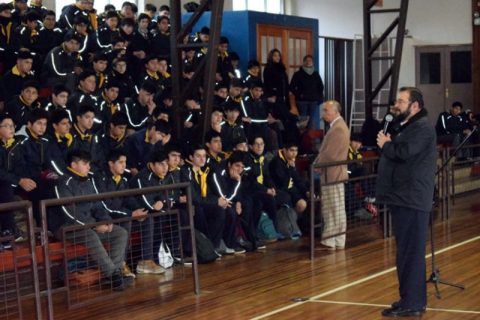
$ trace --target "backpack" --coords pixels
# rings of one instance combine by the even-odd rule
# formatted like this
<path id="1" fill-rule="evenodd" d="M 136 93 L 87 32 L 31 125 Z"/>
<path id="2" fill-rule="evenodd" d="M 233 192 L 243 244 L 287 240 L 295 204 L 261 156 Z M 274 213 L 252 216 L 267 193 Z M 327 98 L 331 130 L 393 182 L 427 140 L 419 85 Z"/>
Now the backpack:
<path id="1" fill-rule="evenodd" d="M 282 206 L 277 212 L 277 230 L 283 237 L 293 239 L 298 239 L 302 234 L 299 227 L 297 223 L 297 214 L 294 209 L 287 206 Z"/>
<path id="2" fill-rule="evenodd" d="M 274 226 L 274 225 L 273 221 L 269 218 L 268 214 L 264 212 L 262 212 L 258 225 L 257 230 L 258 237 L 264 240 L 269 241 L 276 241 L 278 238 L 277 232 Z"/>
<path id="3" fill-rule="evenodd" d="M 195 230 L 196 251 L 198 263 L 209 263 L 214 261 L 219 257 L 215 251 L 214 247 L 212 243 L 203 233 L 196 229 Z"/>

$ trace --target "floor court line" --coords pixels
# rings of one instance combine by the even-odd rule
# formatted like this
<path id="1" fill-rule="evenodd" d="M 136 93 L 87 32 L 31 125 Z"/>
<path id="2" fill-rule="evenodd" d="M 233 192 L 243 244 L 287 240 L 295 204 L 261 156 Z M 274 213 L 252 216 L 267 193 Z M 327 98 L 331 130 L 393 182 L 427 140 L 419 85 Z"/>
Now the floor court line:
<path id="1" fill-rule="evenodd" d="M 387 308 L 391 306 L 389 305 L 378 304 L 362 303 L 353 302 L 341 301 L 317 300 L 316 300 L 309 300 L 309 302 L 318 303 L 335 304 L 346 305 L 365 306 L 378 307 Z M 454 313 L 473 314 L 480 314 L 480 311 L 466 310 L 451 309 L 435 308 L 427 308 L 427 311 L 446 312 Z"/>
<path id="2" fill-rule="evenodd" d="M 315 300 L 343 290 L 365 282 L 370 280 L 381 276 L 396 270 L 396 266 L 377 273 L 376 273 L 366 277 L 336 288 L 314 296 L 309 298 L 310 300 L 303 301 L 290 304 L 253 318 L 250 320 L 259 320 L 276 314 L 299 306 L 309 302 L 312 300 Z M 480 240 L 480 236 L 478 236 L 447 247 L 440 250 L 436 251 L 436 255 L 446 252 L 475 241 Z M 426 255 L 427 259 L 431 257 L 431 253 Z"/>

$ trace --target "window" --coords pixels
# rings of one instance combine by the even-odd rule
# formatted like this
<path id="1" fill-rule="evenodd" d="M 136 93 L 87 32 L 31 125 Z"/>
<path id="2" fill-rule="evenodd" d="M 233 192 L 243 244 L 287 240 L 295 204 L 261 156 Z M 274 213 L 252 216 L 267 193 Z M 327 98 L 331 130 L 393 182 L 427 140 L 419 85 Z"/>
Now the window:
<path id="1" fill-rule="evenodd" d="M 284 12 L 283 8 L 284 0 L 233 0 L 233 10 L 235 11 L 248 10 L 264 12 L 272 13 L 277 14 L 283 14 Z"/>

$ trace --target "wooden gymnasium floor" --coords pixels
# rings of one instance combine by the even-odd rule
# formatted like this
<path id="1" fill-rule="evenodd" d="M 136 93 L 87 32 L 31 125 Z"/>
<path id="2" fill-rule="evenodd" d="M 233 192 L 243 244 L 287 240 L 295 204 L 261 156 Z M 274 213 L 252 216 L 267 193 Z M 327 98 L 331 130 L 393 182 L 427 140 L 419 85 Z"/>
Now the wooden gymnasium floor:
<path id="1" fill-rule="evenodd" d="M 346 250 L 333 253 L 319 252 L 314 262 L 308 260 L 308 239 L 296 241 L 284 241 L 269 245 L 266 251 L 237 256 L 223 257 L 221 261 L 200 266 L 200 279 L 202 292 L 198 297 L 193 294 L 191 277 L 189 272 L 186 280 L 153 288 L 150 284 L 160 276 L 149 276 L 138 277 L 135 286 L 109 301 L 70 311 L 66 307 L 65 297 L 62 293 L 55 296 L 55 319 L 113 319 L 117 320 L 150 319 L 325 319 L 343 320 L 382 319 L 380 311 L 397 299 L 397 283 L 394 265 L 395 258 L 394 243 L 392 239 L 382 240 L 375 229 L 360 236 L 351 236 Z M 475 193 L 458 199 L 450 222 L 436 224 L 437 259 L 442 278 L 447 281 L 466 284 L 466 290 L 462 291 L 455 288 L 440 285 L 442 300 L 435 299 L 433 284 L 428 286 L 428 310 L 422 319 L 480 319 L 480 200 Z M 427 277 L 431 272 L 428 258 Z"/>

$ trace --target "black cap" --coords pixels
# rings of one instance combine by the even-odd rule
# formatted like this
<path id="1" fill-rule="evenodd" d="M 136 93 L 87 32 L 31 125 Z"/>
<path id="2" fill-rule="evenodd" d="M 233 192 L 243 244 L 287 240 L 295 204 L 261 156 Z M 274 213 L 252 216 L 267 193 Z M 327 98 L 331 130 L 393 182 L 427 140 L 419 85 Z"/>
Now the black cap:
<path id="1" fill-rule="evenodd" d="M 209 35 L 210 33 L 210 29 L 207 27 L 205 26 L 201 28 L 200 33 L 202 34 Z"/>

